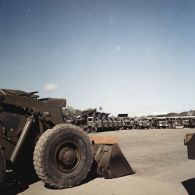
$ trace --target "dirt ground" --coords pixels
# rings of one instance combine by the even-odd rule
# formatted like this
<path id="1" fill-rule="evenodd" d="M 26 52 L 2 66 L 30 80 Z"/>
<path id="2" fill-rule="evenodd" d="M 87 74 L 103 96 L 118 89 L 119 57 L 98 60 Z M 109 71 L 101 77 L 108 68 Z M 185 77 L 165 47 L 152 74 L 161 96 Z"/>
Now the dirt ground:
<path id="1" fill-rule="evenodd" d="M 183 143 L 184 135 L 188 132 L 195 132 L 195 129 L 163 129 L 157 130 L 153 129 L 151 130 L 128 130 L 109 132 L 99 133 L 99 135 L 116 135 L 119 139 L 119 144 L 128 161 L 136 173 L 132 175 L 127 176 L 116 179 L 112 179 L 96 178 L 86 183 L 76 187 L 68 189 L 57 190 L 47 189 L 41 181 L 37 181 L 22 188 L 22 187 L 12 192 L 16 194 L 33 195 L 35 194 L 40 195 L 79 195 L 83 194 L 88 195 L 131 195 L 129 194 L 138 195 L 166 195 L 164 194 L 176 195 L 195 194 L 195 161 L 187 159 L 187 149 Z M 13 186 L 9 187 L 13 189 Z"/>

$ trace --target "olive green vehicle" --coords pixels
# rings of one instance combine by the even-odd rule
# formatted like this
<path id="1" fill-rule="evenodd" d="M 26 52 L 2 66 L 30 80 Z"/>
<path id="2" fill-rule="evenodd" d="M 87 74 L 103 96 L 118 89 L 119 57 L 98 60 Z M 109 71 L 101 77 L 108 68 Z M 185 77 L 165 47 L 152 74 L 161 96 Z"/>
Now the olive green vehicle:
<path id="1" fill-rule="evenodd" d="M 86 132 L 88 133 L 95 132 L 97 131 L 96 122 L 95 124 L 96 109 L 87 109 L 89 110 L 85 110 L 80 113 L 80 115 L 72 117 L 73 119 L 69 121 L 67 121 L 67 122 L 80 127 Z M 68 118 L 65 113 L 65 119 Z"/>
<path id="2" fill-rule="evenodd" d="M 14 172 L 18 172 L 23 173 L 28 165 L 32 164 L 37 175 L 46 185 L 58 188 L 66 188 L 75 186 L 81 184 L 91 170 L 92 165 L 95 161 L 96 167 L 96 171 L 98 174 L 108 178 L 112 178 L 130 174 L 134 172 L 133 171 L 119 148 L 117 142 L 113 143 L 106 143 L 107 138 L 103 138 L 104 142 L 100 139 L 96 142 L 96 137 L 91 138 L 83 129 L 75 125 L 65 123 L 65 122 L 62 110 L 66 105 L 66 100 L 64 99 L 44 98 L 40 99 L 36 92 L 26 92 L 18 90 L 1 89 L 0 92 L 0 183 L 4 182 L 7 170 Z M 109 144 L 109 151 L 107 146 Z"/>
<path id="3" fill-rule="evenodd" d="M 185 136 L 184 141 L 184 145 L 188 146 L 187 147 L 188 157 L 188 159 L 192 159 L 195 160 L 195 133 L 187 133 Z"/>

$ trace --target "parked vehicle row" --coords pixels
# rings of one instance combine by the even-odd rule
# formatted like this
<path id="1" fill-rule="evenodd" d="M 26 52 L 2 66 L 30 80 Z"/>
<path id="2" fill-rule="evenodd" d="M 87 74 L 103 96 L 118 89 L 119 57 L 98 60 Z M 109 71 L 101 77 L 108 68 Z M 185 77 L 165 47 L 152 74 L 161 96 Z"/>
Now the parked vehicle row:
<path id="1" fill-rule="evenodd" d="M 117 117 L 112 116 L 108 113 L 101 112 L 97 112 L 96 109 L 91 109 L 83 111 L 79 116 L 73 118 L 73 119 L 69 120 L 69 123 L 79 126 L 89 133 L 92 132 L 96 132 L 107 131 L 123 129 L 123 130 L 128 129 L 157 129 L 164 128 L 162 129 L 173 128 L 195 128 L 195 116 L 184 116 L 162 117 L 129 117 L 128 114 L 120 114 L 119 113 Z"/>
<path id="2" fill-rule="evenodd" d="M 127 118 L 129 118 L 129 121 L 131 121 L 131 127 L 134 129 L 158 129 L 162 128 L 167 129 L 167 128 L 171 129 L 176 128 L 195 128 L 195 116 L 174 116 L 170 117 L 136 117 L 132 119 L 132 117 L 130 117 L 126 117 L 125 120 L 127 120 Z M 126 124 L 125 123 L 123 123 L 123 128 L 125 129 L 129 127 L 124 125 Z"/>
<path id="3" fill-rule="evenodd" d="M 80 115 L 75 118 L 71 120 L 69 120 L 69 123 L 79 126 L 87 132 L 89 133 L 92 132 L 97 132 L 114 130 L 118 130 L 122 128 L 123 127 L 123 123 L 122 119 L 115 117 L 111 117 L 109 113 L 97 112 L 96 112 L 95 108 L 94 110 L 90 109 L 92 110 L 83 111 Z"/>

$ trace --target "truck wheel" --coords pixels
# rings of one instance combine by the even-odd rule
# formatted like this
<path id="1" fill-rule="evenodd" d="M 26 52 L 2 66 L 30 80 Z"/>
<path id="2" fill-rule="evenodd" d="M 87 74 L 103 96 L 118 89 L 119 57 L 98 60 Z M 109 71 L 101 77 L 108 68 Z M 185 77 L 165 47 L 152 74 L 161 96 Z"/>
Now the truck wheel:
<path id="1" fill-rule="evenodd" d="M 95 133 L 97 132 L 97 127 L 92 127 L 92 131 L 90 132 Z"/>
<path id="2" fill-rule="evenodd" d="M 60 124 L 44 132 L 39 139 L 35 147 L 33 159 L 34 168 L 39 178 L 46 184 L 52 187 L 57 188 L 65 188 L 72 187 L 78 185 L 85 179 L 91 168 L 93 160 L 92 144 L 87 135 L 82 129 L 76 126 L 69 124 Z"/>
<path id="3" fill-rule="evenodd" d="M 83 130 L 87 133 L 87 134 L 92 132 L 92 128 L 93 127 L 89 126 Z"/>
<path id="4" fill-rule="evenodd" d="M 2 183 L 3 182 L 6 171 L 6 163 L 3 149 L 0 148 L 0 183 Z"/>

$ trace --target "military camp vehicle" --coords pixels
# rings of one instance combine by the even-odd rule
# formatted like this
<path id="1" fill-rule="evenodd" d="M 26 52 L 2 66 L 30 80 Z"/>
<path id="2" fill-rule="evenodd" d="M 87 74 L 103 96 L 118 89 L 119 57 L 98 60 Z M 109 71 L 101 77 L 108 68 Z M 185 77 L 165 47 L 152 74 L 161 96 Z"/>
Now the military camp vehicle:
<path id="1" fill-rule="evenodd" d="M 136 128 L 139 129 L 149 129 L 151 126 L 151 120 L 149 118 L 145 117 L 140 117 L 137 121 L 136 125 L 137 123 Z"/>
<path id="2" fill-rule="evenodd" d="M 122 129 L 123 127 L 122 119 L 120 117 L 116 117 L 116 120 L 118 125 L 118 129 Z"/>
<path id="3" fill-rule="evenodd" d="M 153 127 L 160 129 L 162 128 L 165 129 L 168 127 L 168 122 L 166 117 L 155 117 L 157 118 L 152 118 Z"/>
<path id="4" fill-rule="evenodd" d="M 131 118 L 127 115 L 129 114 L 118 114 L 118 117 L 116 118 L 120 118 L 122 122 L 122 129 L 132 129 L 134 126 L 134 118 Z"/>
<path id="5" fill-rule="evenodd" d="M 98 117 L 96 117 L 95 123 L 97 130 L 97 132 L 101 132 L 103 128 L 102 127 L 102 120 Z"/>
<path id="6" fill-rule="evenodd" d="M 169 117 L 168 120 L 171 121 L 171 128 L 178 129 L 185 127 L 183 125 L 182 118 L 180 117 L 175 116 L 177 117 Z"/>
<path id="7" fill-rule="evenodd" d="M 113 126 L 113 130 L 119 130 L 119 126 L 117 121 L 115 117 L 111 117 L 112 122 Z"/>
<path id="8" fill-rule="evenodd" d="M 190 126 L 190 122 L 189 117 L 182 117 L 182 124 L 184 128 L 189 128 Z"/>
<path id="9" fill-rule="evenodd" d="M 184 138 L 184 145 L 188 146 L 187 147 L 188 159 L 190 159 L 195 160 L 195 133 L 187 133 Z M 193 127 L 193 123 L 192 123 L 195 118 L 194 116 L 189 116 L 191 117 L 187 116 L 189 117 L 184 117 L 183 120 L 187 120 L 188 119 L 187 123 L 186 122 L 185 124 L 184 122 L 184 127 L 185 127 L 186 123 L 188 128 L 189 127 Z"/>
<path id="10" fill-rule="evenodd" d="M 195 128 L 195 115 L 194 117 L 190 117 L 189 120 L 189 127 L 191 128 Z"/>
<path id="11" fill-rule="evenodd" d="M 109 130 L 108 122 L 106 113 L 101 113 L 102 126 L 102 130 L 105 131 Z"/>
<path id="12" fill-rule="evenodd" d="M 69 121 L 65 121 L 67 122 L 80 127 L 85 131 L 88 133 L 95 132 L 97 132 L 96 121 L 95 123 L 96 113 L 96 109 L 89 109 L 82 111 L 79 116 L 74 117 L 70 117 L 73 119 Z M 65 113 L 65 118 L 67 118 L 66 114 Z"/>
<path id="13" fill-rule="evenodd" d="M 195 133 L 187 133 L 184 138 L 184 145 L 188 146 L 187 147 L 188 159 L 190 159 L 195 160 Z"/>
<path id="14" fill-rule="evenodd" d="M 92 164 L 96 163 L 96 173 L 107 178 L 112 178 L 134 173 L 121 151 L 117 143 L 116 139 L 108 137 L 91 137 L 81 128 L 75 125 L 65 123 L 65 122 L 62 110 L 66 105 L 66 99 L 43 98 L 39 98 L 36 92 L 26 92 L 18 90 L 1 89 L 0 92 L 0 182 L 4 182 L 5 175 L 7 174 L 7 170 L 20 173 L 21 174 L 25 172 L 29 164 L 32 164 L 38 177 L 48 186 L 56 188 L 66 188 L 75 186 L 81 184 L 91 170 Z M 82 121 L 82 118 L 77 120 L 77 122 Z"/>
<path id="15" fill-rule="evenodd" d="M 126 129 L 133 129 L 135 124 L 134 123 L 134 118 L 128 117 L 124 117 L 123 120 L 123 128 Z"/>
<path id="16" fill-rule="evenodd" d="M 87 127 L 83 129 L 87 132 L 97 132 L 96 122 L 94 117 L 87 117 Z"/>
<path id="17" fill-rule="evenodd" d="M 108 118 L 109 113 L 108 115 L 107 113 L 106 118 L 108 126 L 108 130 L 113 130 L 113 121 L 109 116 Z"/>

